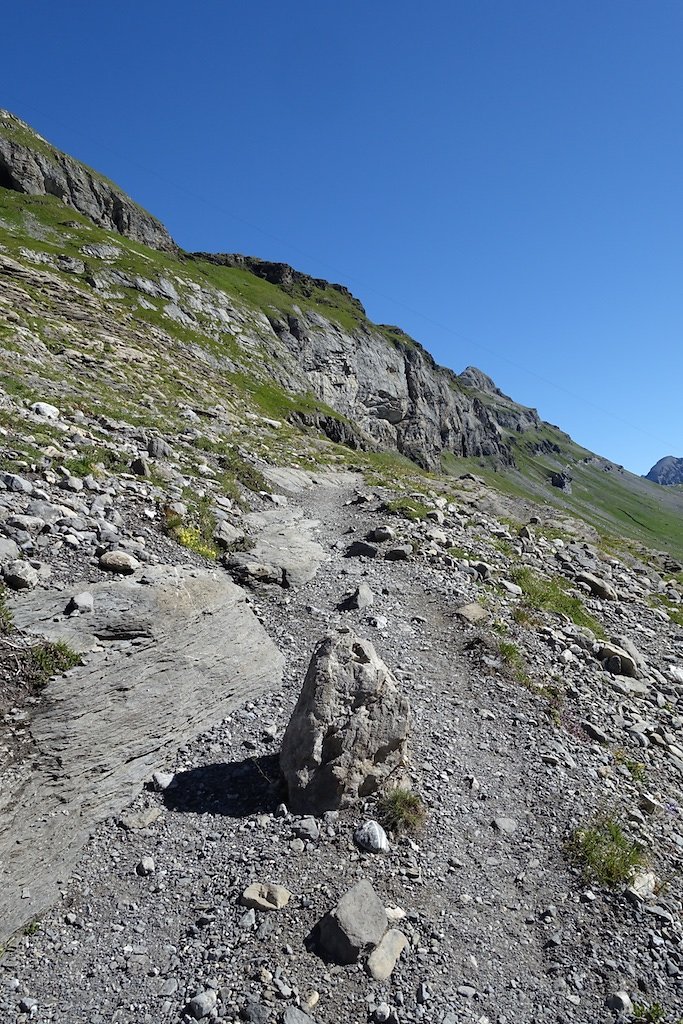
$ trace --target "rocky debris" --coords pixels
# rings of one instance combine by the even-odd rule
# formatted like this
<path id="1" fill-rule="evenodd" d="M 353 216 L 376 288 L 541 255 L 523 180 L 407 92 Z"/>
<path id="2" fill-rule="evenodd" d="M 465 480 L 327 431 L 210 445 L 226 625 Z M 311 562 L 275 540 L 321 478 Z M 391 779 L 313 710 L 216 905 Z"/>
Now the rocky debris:
<path id="1" fill-rule="evenodd" d="M 170 252 L 177 252 L 177 247 L 164 227 L 153 217 L 132 201 L 123 191 L 79 162 L 36 137 L 41 144 L 35 147 L 26 142 L 26 134 L 36 135 L 29 126 L 7 111 L 0 110 L 0 173 L 4 186 L 29 195 L 54 195 L 89 218 L 100 227 L 109 228 L 151 247 Z"/>
<path id="2" fill-rule="evenodd" d="M 676 971 L 681 936 L 675 870 L 678 855 L 677 736 L 683 650 L 675 625 L 657 617 L 642 595 L 642 578 L 626 566 L 590 557 L 585 545 L 529 539 L 523 557 L 537 573 L 563 572 L 572 586 L 581 567 L 615 583 L 619 602 L 602 601 L 583 588 L 575 592 L 621 650 L 637 647 L 639 678 L 612 674 L 600 658 L 600 641 L 560 616 L 539 612 L 533 628 L 514 622 L 519 598 L 496 585 L 516 561 L 489 541 L 511 531 L 491 512 L 468 512 L 456 501 L 436 505 L 447 540 L 472 554 L 457 557 L 427 536 L 432 520 L 401 524 L 397 533 L 416 547 L 411 562 L 350 562 L 343 557 L 349 525 L 362 537 L 382 522 L 381 495 L 359 507 L 348 492 L 313 487 L 301 491 L 302 508 L 322 521 L 317 539 L 329 554 L 312 581 L 296 589 L 263 589 L 247 599 L 288 658 L 283 692 L 266 692 L 223 717 L 215 715 L 210 731 L 169 756 L 130 810 L 99 826 L 61 901 L 7 963 L 0 1004 L 16 1014 L 19 998 L 34 998 L 79 1024 L 98 1014 L 136 1024 L 147 1014 L 183 1018 L 191 1000 L 207 990 L 218 994 L 210 1015 L 257 1021 L 313 1012 L 318 1020 L 418 1020 L 455 1021 L 470 1014 L 539 1024 L 618 1019 L 605 1000 L 618 989 L 644 991 L 643 1001 L 675 1008 L 682 992 Z M 314 818 L 290 813 L 278 788 L 273 736 L 283 735 L 323 622 L 336 628 L 342 616 L 359 633 L 383 618 L 387 661 L 411 700 L 415 720 L 411 774 L 429 809 L 426 825 L 417 836 L 394 834 L 388 851 L 374 857 L 353 840 L 357 827 L 375 815 L 375 798 Z M 389 929 L 400 929 L 409 944 L 384 982 L 367 970 L 323 964 L 315 952 L 315 924 L 362 877 L 370 881 L 384 906 Z M 653 863 L 611 894 L 564 858 L 565 839 L 608 802 L 627 834 L 649 849 Z M 278 914 L 240 906 L 241 893 L 264 878 L 277 878 L 295 894 Z M 372 610 L 337 611 L 335 604 L 346 577 L 350 593 L 362 577 L 375 596 Z M 481 599 L 491 617 L 474 631 L 454 617 L 453 607 Z M 498 644 L 510 642 L 524 658 L 530 678 L 521 686 L 506 667 Z M 147 562 L 134 577 L 106 577 L 93 565 L 97 580 L 143 589 Z M 60 615 L 80 588 L 70 579 L 54 609 Z M 153 854 L 155 874 L 139 877 L 135 864 Z M 606 741 L 590 740 L 582 721 L 600 729 Z M 499 831 L 493 818 L 511 818 L 516 830 Z M 90 582 L 95 611 L 66 621 L 97 618 L 98 596 Z M 57 956 L 64 965 L 58 976 L 47 967 Z M 88 986 L 95 975 L 111 985 Z"/>
<path id="3" fill-rule="evenodd" d="M 321 920 L 319 928 L 319 947 L 323 956 L 339 964 L 350 964 L 356 961 L 360 956 L 374 948 L 381 940 L 388 926 L 388 922 L 384 908 L 370 882 L 363 879 L 344 894 L 334 908 Z"/>
<path id="4" fill-rule="evenodd" d="M 405 768 L 410 727 L 410 711 L 407 699 L 400 694 L 396 680 L 368 641 L 362 640 L 349 630 L 338 630 L 319 644 L 311 660 L 301 693 L 283 738 L 280 765 L 287 784 L 290 805 L 295 812 L 318 814 L 350 805 L 361 797 L 370 795 Z"/>

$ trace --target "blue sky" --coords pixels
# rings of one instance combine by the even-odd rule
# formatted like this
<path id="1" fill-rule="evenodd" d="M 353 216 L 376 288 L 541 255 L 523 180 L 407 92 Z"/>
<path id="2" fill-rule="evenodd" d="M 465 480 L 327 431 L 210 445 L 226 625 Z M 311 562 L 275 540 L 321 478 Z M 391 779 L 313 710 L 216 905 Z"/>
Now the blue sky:
<path id="1" fill-rule="evenodd" d="M 683 455 L 680 394 L 683 366 L 683 60 L 683 3 L 663 0 L 422 0 L 348 0 L 341 2 L 263 0 L 257 5 L 228 0 L 113 2 L 32 0 L 3 10 L 3 89 L 0 102 L 60 146 L 113 178 L 161 219 L 184 248 L 243 252 L 277 260 L 350 285 L 375 321 L 399 324 L 456 371 L 472 363 L 489 373 L 503 390 L 572 434 L 579 442 L 640 473 L 665 454 Z"/>

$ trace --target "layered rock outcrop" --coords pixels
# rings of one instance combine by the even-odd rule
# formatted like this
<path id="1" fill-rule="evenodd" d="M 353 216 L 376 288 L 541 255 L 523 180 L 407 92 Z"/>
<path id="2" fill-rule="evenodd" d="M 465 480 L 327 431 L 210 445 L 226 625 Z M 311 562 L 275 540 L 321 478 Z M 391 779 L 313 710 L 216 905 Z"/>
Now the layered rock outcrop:
<path id="1" fill-rule="evenodd" d="M 141 243 L 163 251 L 176 252 L 178 247 L 160 222 L 135 203 L 115 185 L 78 161 L 54 148 L 22 121 L 7 111 L 0 110 L 0 186 L 29 195 L 53 195 L 89 218 L 100 227 L 114 230 Z"/>

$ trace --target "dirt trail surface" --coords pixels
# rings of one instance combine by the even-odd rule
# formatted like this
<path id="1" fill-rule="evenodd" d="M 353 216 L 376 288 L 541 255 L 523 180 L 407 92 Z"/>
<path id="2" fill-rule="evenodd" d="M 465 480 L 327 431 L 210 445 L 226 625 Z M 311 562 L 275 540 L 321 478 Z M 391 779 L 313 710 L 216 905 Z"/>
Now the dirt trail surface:
<path id="1" fill-rule="evenodd" d="M 187 742 L 163 768 L 175 779 L 144 791 L 128 810 L 98 826 L 53 909 L 17 940 L 2 961 L 0 1004 L 5 1020 L 137 1024 L 191 1019 L 187 1006 L 205 1007 L 209 1019 L 334 1024 L 376 1021 L 500 1024 L 592 1024 L 619 1019 L 614 994 L 626 990 L 673 1008 L 680 993 L 675 957 L 652 954 L 678 945 L 670 907 L 633 908 L 622 895 L 588 885 L 564 857 L 565 836 L 604 798 L 599 749 L 566 720 L 558 728 L 544 700 L 512 680 L 488 654 L 482 635 L 455 615 L 455 609 L 478 596 L 473 575 L 432 566 L 424 559 L 345 558 L 347 545 L 388 520 L 377 499 L 354 505 L 356 482 L 343 477 L 340 486 L 316 486 L 290 495 L 289 503 L 320 523 L 315 536 L 327 555 L 313 578 L 295 587 L 263 586 L 254 592 L 252 607 L 285 658 L 284 683 L 231 713 L 198 739 Z M 430 808 L 426 827 L 414 839 L 391 836 L 387 855 L 364 854 L 353 842 L 353 829 L 373 815 L 373 804 L 312 821 L 296 819 L 283 810 L 276 755 L 312 652 L 325 631 L 345 625 L 371 641 L 410 699 L 414 717 L 412 752 L 414 783 Z M 324 962 L 315 951 L 315 926 L 346 890 L 362 878 L 370 881 L 384 904 L 406 912 L 398 924 L 411 943 L 388 982 L 375 982 L 359 964 L 343 968 Z M 240 907 L 240 895 L 251 882 L 281 883 L 293 894 L 286 908 L 269 914 Z M 371 587 L 375 602 L 361 611 L 340 611 L 337 604 L 362 581 Z M 400 542 L 402 521 L 392 520 Z"/>

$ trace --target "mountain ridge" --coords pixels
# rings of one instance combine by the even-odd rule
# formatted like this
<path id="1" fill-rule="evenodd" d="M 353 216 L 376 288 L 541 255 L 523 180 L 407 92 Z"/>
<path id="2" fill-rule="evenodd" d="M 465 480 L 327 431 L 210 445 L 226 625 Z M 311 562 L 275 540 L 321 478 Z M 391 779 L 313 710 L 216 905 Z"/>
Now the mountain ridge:
<path id="1" fill-rule="evenodd" d="M 106 179 L 51 147 L 21 120 L 8 113 L 0 119 L 0 144 L 4 140 L 4 195 L 5 251 L 25 266 L 41 267 L 105 300 L 109 310 L 150 332 L 141 345 L 154 348 L 158 331 L 211 366 L 211 373 L 224 373 L 219 388 L 229 403 L 242 409 L 274 387 L 283 393 L 264 402 L 285 409 L 288 421 L 361 451 L 395 451 L 431 472 L 455 473 L 473 469 L 497 489 L 553 504 L 609 532 L 619 531 L 647 544 L 683 553 L 680 496 L 657 487 L 575 444 L 567 434 L 505 395 L 483 371 L 469 366 L 460 373 L 438 365 L 429 351 L 398 327 L 371 323 L 361 302 L 345 287 L 301 272 L 286 264 L 238 254 L 184 253 L 165 229 Z M 93 247 L 93 224 L 102 230 L 102 203 L 92 210 L 79 191 L 71 196 L 45 188 L 46 160 L 71 169 L 68 181 L 101 182 L 131 213 L 129 219 L 110 217 Z M 24 177 L 27 161 L 30 168 L 38 161 L 43 177 L 35 189 Z M 8 147 L 5 136 L 20 131 L 21 147 Z M 556 489 L 553 481 L 573 478 L 572 488 Z M 137 248 L 149 229 L 152 248 Z M 78 203 L 87 220 L 78 222 Z M 70 206 L 77 219 L 63 216 Z"/>

